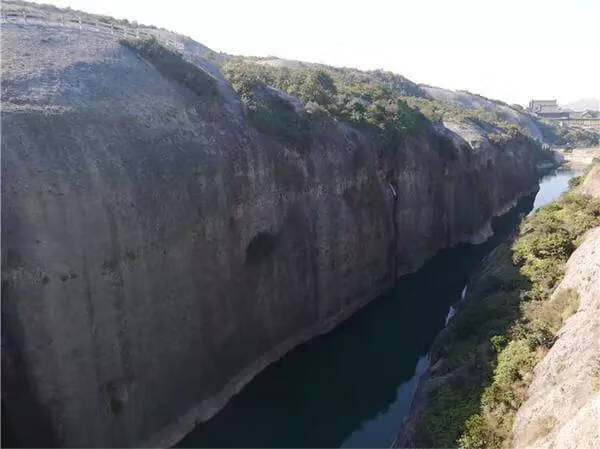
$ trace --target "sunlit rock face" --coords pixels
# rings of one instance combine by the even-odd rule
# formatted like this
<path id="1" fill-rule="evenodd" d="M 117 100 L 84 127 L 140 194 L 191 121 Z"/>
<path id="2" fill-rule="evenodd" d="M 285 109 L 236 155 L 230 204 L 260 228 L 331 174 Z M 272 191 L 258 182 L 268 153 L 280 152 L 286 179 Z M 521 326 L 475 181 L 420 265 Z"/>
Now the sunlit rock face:
<path id="1" fill-rule="evenodd" d="M 200 45 L 185 39 L 185 55 L 217 78 L 219 101 L 209 107 L 196 94 L 160 72 L 111 37 L 89 30 L 33 22 L 25 26 L 7 23 L 2 29 L 2 269 L 3 399 L 11 434 L 21 445 L 118 446 L 170 444 L 201 420 L 210 417 L 259 370 L 299 343 L 326 330 L 387 289 L 397 276 L 414 270 L 439 249 L 475 237 L 480 239 L 491 216 L 522 192 L 530 189 L 537 179 L 536 158 L 525 142 L 494 146 L 483 137 L 475 148 L 459 131 L 431 127 L 394 150 L 378 148 L 373 135 L 333 119 L 303 148 L 285 145 L 259 132 L 248 123 L 239 100 L 212 63 L 200 56 Z M 34 436 L 29 428 L 32 415 L 40 425 Z"/>

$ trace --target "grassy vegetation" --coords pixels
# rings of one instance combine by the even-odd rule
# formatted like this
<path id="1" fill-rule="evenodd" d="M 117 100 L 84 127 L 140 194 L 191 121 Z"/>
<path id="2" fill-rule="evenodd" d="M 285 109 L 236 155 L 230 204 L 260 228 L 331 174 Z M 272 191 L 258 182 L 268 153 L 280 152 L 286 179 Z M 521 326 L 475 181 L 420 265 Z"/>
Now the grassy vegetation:
<path id="1" fill-rule="evenodd" d="M 532 139 L 526 135 L 522 129 L 507 121 L 497 112 L 488 110 L 463 108 L 456 104 L 427 98 L 417 97 L 404 97 L 407 104 L 418 110 L 430 120 L 436 122 L 452 121 L 462 123 L 469 123 L 478 126 L 488 133 L 490 142 L 500 146 L 510 143 L 521 142 L 527 142 L 541 150 L 541 147 Z"/>
<path id="2" fill-rule="evenodd" d="M 153 64 L 161 74 L 180 83 L 189 89 L 201 98 L 205 103 L 212 104 L 216 103 L 219 97 L 215 78 L 195 65 L 185 60 L 182 55 L 163 46 L 155 38 L 139 39 L 133 39 L 125 38 L 118 41 L 119 43 L 129 48 L 141 57 Z"/>
<path id="3" fill-rule="evenodd" d="M 430 128 L 430 122 L 449 120 L 474 123 L 490 134 L 490 140 L 499 145 L 526 139 L 531 145 L 535 144 L 519 128 L 507 122 L 495 112 L 478 109 L 468 109 L 452 104 L 431 99 L 420 87 L 402 76 L 380 70 L 367 72 L 345 68 L 337 68 L 321 65 L 294 63 L 288 65 L 283 61 L 271 61 L 267 62 L 258 58 L 245 58 L 231 57 L 222 67 L 223 72 L 248 108 L 255 124 L 264 122 L 260 117 L 270 118 L 266 110 L 261 111 L 262 99 L 256 93 L 270 86 L 297 98 L 307 105 L 309 110 L 316 110 L 326 115 L 370 128 L 376 132 L 381 147 L 396 148 L 407 135 L 417 135 Z M 452 157 L 454 151 L 448 152 L 448 142 L 440 141 L 438 147 L 441 154 Z M 289 120 L 290 134 L 296 134 L 297 121 Z M 276 136 L 286 135 L 282 122 L 277 128 Z"/>
<path id="4" fill-rule="evenodd" d="M 306 124 L 289 116 L 274 129 L 267 127 L 267 120 L 273 118 L 266 109 L 272 105 L 266 103 L 264 93 L 267 86 L 271 86 L 278 90 L 298 98 L 307 105 L 310 118 L 336 117 L 346 121 L 368 126 L 374 130 L 384 146 L 396 146 L 407 133 L 416 134 L 428 120 L 404 102 L 399 94 L 420 91 L 418 87 L 404 78 L 387 72 L 362 72 L 349 69 L 336 69 L 324 66 L 301 65 L 291 68 L 262 64 L 260 60 L 251 60 L 239 58 L 232 58 L 222 67 L 224 75 L 228 79 L 247 107 L 251 119 L 258 128 L 280 138 L 296 137 L 296 140 L 308 134 Z M 283 104 L 276 104 L 280 111 Z M 290 129 L 286 131 L 285 127 L 286 123 Z"/>
<path id="5" fill-rule="evenodd" d="M 471 121 L 475 123 L 488 124 L 503 124 L 506 122 L 496 112 L 479 109 L 471 109 L 463 108 L 453 103 L 422 97 L 405 97 L 408 104 L 422 112 L 430 120 L 436 122 L 442 122 L 446 120 L 452 120 L 460 122 Z"/>
<path id="6" fill-rule="evenodd" d="M 598 146 L 600 143 L 600 133 L 596 130 L 588 129 L 577 127 L 565 127 L 559 126 L 547 120 L 544 120 L 539 123 L 544 136 L 545 140 L 559 146 L 586 147 Z"/>
<path id="7" fill-rule="evenodd" d="M 293 80 L 289 80 L 289 91 L 302 98 L 310 98 L 308 112 L 297 111 L 291 101 L 270 86 L 278 86 L 272 77 L 266 76 L 268 72 L 264 72 L 259 65 L 236 60 L 231 60 L 223 68 L 223 73 L 239 96 L 245 106 L 250 122 L 260 131 L 273 137 L 281 142 L 291 144 L 299 148 L 304 148 L 308 146 L 315 134 L 327 119 L 326 113 L 319 103 L 326 103 L 327 93 L 330 88 L 329 81 L 318 73 L 302 74 L 296 73 Z M 284 82 L 282 77 L 278 82 Z M 302 97 L 299 92 L 303 93 Z"/>
<path id="8" fill-rule="evenodd" d="M 457 445 L 463 449 L 494 448 L 509 448 L 514 415 L 525 399 L 533 368 L 553 344 L 557 333 L 567 318 L 578 309 L 577 291 L 567 290 L 551 297 L 557 284 L 562 278 L 566 261 L 579 244 L 583 235 L 588 229 L 600 225 L 600 200 L 578 193 L 575 180 L 570 191 L 553 203 L 540 209 L 522 223 L 519 233 L 512 244 L 505 244 L 496 249 L 487 261 L 485 271 L 475 281 L 470 295 L 448 327 L 435 342 L 431 355 L 435 367 L 433 387 L 428 392 L 428 403 L 418 429 L 419 444 L 428 447 L 451 447 Z M 547 432 L 551 423 L 547 420 L 540 423 L 539 436 Z"/>
<path id="9" fill-rule="evenodd" d="M 274 65 L 257 58 L 227 57 L 220 68 L 245 105 L 250 121 L 258 130 L 280 141 L 301 148 L 308 147 L 316 134 L 330 118 L 336 118 L 365 127 L 373 131 L 380 148 L 393 149 L 402 144 L 407 136 L 421 134 L 432 127 L 430 123 L 448 120 L 475 123 L 489 134 L 490 141 L 500 146 L 522 140 L 536 146 L 519 128 L 507 122 L 494 111 L 463 108 L 457 105 L 431 99 L 418 85 L 399 75 L 379 70 L 367 71 L 299 63 Z M 184 59 L 182 55 L 161 45 L 154 38 L 144 39 L 123 39 L 119 42 L 150 62 L 164 75 L 181 83 L 202 98 L 206 104 L 214 104 L 219 97 L 215 79 L 211 75 Z M 455 151 L 454 144 L 441 137 L 436 146 L 442 156 L 453 158 Z M 279 92 L 298 98 L 306 105 L 306 111 L 296 110 L 290 100 Z"/>

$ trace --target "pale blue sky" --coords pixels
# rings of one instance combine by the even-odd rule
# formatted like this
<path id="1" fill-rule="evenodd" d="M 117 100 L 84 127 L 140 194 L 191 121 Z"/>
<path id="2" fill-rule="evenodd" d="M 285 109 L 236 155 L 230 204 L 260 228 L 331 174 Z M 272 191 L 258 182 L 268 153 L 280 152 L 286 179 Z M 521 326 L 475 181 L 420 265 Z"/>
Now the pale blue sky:
<path id="1" fill-rule="evenodd" d="M 524 104 L 531 98 L 557 98 L 562 104 L 584 97 L 600 97 L 600 0 L 474 0 L 352 1 L 304 0 L 300 1 L 264 0 L 243 1 L 223 0 L 201 1 L 167 0 L 45 0 L 45 2 L 155 25 L 185 34 L 215 50 L 236 54 L 279 57 L 368 69 L 381 68 L 405 75 L 414 81 L 454 89 L 465 89 L 504 101 Z"/>

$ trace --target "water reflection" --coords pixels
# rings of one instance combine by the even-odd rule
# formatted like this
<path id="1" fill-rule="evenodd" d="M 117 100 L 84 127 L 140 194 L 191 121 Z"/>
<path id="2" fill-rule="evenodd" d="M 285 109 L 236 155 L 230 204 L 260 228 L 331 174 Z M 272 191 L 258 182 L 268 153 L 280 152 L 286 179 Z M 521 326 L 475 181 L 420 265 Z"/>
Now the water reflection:
<path id="1" fill-rule="evenodd" d="M 534 212 L 536 209 L 545 205 L 552 201 L 568 189 L 568 182 L 572 177 L 581 175 L 583 171 L 581 170 L 559 168 L 540 179 L 540 189 L 535 199 L 533 208 L 530 214 Z"/>

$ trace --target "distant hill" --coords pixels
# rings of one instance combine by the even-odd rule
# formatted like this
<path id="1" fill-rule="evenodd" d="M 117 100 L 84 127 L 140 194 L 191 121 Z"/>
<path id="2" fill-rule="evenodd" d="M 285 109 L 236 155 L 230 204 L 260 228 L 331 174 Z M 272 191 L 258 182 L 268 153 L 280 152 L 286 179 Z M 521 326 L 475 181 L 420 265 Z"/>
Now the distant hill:
<path id="1" fill-rule="evenodd" d="M 536 118 L 525 112 L 500 101 L 491 99 L 466 91 L 455 91 L 424 85 L 419 86 L 433 99 L 447 103 L 455 104 L 465 109 L 474 110 L 481 110 L 493 112 L 500 119 L 517 126 L 524 132 L 537 140 L 544 141 L 543 131 L 539 122 Z"/>
<path id="2" fill-rule="evenodd" d="M 563 108 L 570 109 L 576 111 L 581 111 L 590 109 L 591 110 L 600 110 L 600 99 L 596 98 L 585 98 L 569 103 L 562 105 Z"/>

